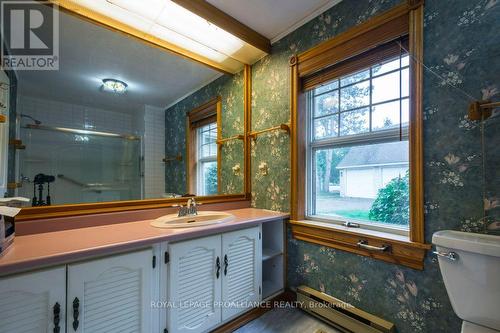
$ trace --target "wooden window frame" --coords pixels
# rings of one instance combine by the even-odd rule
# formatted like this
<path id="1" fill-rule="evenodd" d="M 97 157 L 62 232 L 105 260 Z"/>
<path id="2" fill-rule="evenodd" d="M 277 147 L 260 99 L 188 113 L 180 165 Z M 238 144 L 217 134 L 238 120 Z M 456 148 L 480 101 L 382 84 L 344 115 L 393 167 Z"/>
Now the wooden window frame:
<path id="1" fill-rule="evenodd" d="M 186 119 L 186 150 L 187 162 L 186 164 L 187 190 L 189 194 L 196 194 L 198 182 L 197 158 L 198 146 L 197 134 L 199 127 L 203 126 L 204 124 L 205 119 L 215 118 L 217 126 L 217 140 L 221 140 L 222 137 L 221 132 L 221 112 L 222 108 L 221 97 L 218 96 L 188 112 Z M 221 145 L 217 145 L 217 189 L 218 195 L 221 191 Z M 196 119 L 203 124 L 198 126 L 192 126 Z M 213 121 L 208 120 L 207 124 Z M 215 112 L 215 117 L 211 114 Z"/>
<path id="2" fill-rule="evenodd" d="M 423 93 L 422 89 L 423 79 L 423 0 L 410 0 L 365 22 L 290 59 L 291 87 L 290 95 L 291 119 L 291 156 L 292 160 L 291 193 L 291 227 L 293 238 L 330 247 L 422 270 L 426 252 L 431 246 L 424 241 L 424 198 L 423 175 L 423 112 L 422 105 Z M 357 229 L 323 222 L 306 220 L 306 160 L 307 130 L 303 124 L 307 123 L 306 98 L 302 88 L 316 76 L 317 83 L 328 69 L 342 62 L 362 59 L 362 55 L 369 55 L 371 50 L 407 35 L 410 58 L 410 122 L 409 126 L 410 174 L 410 224 L 408 237 L 394 234 L 361 228 Z M 368 249 L 359 243 L 369 244 L 375 248 Z M 376 248 L 386 248 L 385 252 Z"/>

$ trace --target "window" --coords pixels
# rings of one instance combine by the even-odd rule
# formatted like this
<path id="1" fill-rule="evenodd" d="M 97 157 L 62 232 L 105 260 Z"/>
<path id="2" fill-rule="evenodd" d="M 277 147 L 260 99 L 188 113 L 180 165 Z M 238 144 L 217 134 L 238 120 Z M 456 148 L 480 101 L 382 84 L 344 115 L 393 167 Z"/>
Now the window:
<path id="1" fill-rule="evenodd" d="M 187 168 L 188 190 L 189 194 L 202 195 L 213 195 L 218 194 L 219 190 L 219 178 L 220 160 L 219 147 L 217 143 L 220 134 L 219 127 L 221 113 L 221 100 L 219 96 L 209 101 L 190 111 L 187 116 L 188 127 L 187 144 L 187 153 L 188 159 Z"/>
<path id="2" fill-rule="evenodd" d="M 423 0 L 409 0 L 297 55 L 290 58 L 291 156 L 291 234 L 297 239 L 421 270 L 430 245 L 425 243 L 424 232 L 423 147 Z"/>
<path id="3" fill-rule="evenodd" d="M 409 153 L 408 134 L 409 112 L 409 58 L 407 54 L 402 53 L 351 73 L 333 79 L 307 92 L 307 108 L 310 132 L 308 136 L 307 155 L 308 166 L 307 217 L 335 223 L 353 222 L 364 226 L 407 235 L 409 220 Z"/>
<path id="4" fill-rule="evenodd" d="M 210 123 L 197 129 L 197 180 L 198 178 L 197 191 L 197 195 L 210 195 L 217 194 L 217 142 L 216 144 L 217 136 L 217 123 Z"/>

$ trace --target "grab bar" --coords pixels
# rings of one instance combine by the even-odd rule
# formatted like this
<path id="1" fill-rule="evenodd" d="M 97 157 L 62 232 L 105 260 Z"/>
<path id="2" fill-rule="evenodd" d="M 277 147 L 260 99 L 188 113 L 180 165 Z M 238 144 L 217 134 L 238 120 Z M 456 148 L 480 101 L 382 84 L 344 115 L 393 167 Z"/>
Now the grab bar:
<path id="1" fill-rule="evenodd" d="M 69 177 L 65 176 L 62 174 L 58 174 L 57 177 L 66 181 L 84 188 L 89 188 L 91 189 L 90 190 L 96 193 L 102 193 L 102 191 L 94 189 L 91 188 L 91 187 L 96 185 L 94 184 L 85 184 Z"/>

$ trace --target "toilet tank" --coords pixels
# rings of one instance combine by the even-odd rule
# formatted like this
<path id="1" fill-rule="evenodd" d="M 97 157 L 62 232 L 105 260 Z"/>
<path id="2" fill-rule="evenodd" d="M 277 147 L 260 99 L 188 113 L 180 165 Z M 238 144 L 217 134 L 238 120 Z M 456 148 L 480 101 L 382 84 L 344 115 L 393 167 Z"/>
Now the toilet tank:
<path id="1" fill-rule="evenodd" d="M 441 273 L 452 305 L 455 312 L 461 319 L 500 331 L 500 236 L 478 234 L 453 231 L 439 231 L 434 234 L 432 241 L 436 246 L 436 250 L 444 254 L 454 252 L 458 255 L 455 261 L 443 256 L 438 256 Z"/>

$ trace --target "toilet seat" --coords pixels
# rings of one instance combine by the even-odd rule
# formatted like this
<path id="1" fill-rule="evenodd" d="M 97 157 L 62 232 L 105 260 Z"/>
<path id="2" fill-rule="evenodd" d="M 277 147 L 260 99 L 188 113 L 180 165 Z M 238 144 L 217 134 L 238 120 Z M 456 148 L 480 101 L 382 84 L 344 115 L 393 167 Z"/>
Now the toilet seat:
<path id="1" fill-rule="evenodd" d="M 463 320 L 461 333 L 499 333 L 500 331 L 495 330 L 482 326 L 472 323 Z"/>

